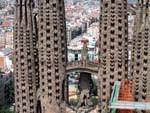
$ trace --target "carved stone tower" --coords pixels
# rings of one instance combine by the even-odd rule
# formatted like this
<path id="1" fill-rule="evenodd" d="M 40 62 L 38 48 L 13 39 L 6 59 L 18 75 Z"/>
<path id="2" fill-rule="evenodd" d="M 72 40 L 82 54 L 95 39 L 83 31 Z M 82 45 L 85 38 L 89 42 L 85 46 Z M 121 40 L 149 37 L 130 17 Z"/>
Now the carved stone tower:
<path id="1" fill-rule="evenodd" d="M 64 108 L 63 104 L 65 99 L 64 92 L 65 94 L 65 85 L 64 81 L 66 73 L 65 73 L 67 57 L 67 50 L 65 21 L 65 17 L 64 0 L 52 0 L 54 1 L 46 0 L 40 0 L 38 10 L 33 9 L 34 8 L 34 4 L 33 0 L 16 0 L 16 19 L 14 23 L 15 27 L 14 28 L 14 44 L 15 50 L 14 54 L 15 58 L 14 57 L 15 65 L 15 89 L 16 113 L 62 113 L 63 110 L 60 108 Z M 38 15 L 36 15 L 37 10 L 38 11 Z"/>
<path id="2" fill-rule="evenodd" d="M 127 51 L 128 37 L 127 39 L 128 33 L 128 28 L 127 5 L 127 0 L 101 0 L 101 4 L 100 21 L 100 29 L 99 48 L 99 52 L 100 56 L 99 58 L 100 62 L 99 71 L 98 75 L 100 83 L 99 84 L 99 92 L 100 108 L 99 112 L 102 113 L 108 113 L 108 105 L 113 86 L 115 81 L 121 81 L 121 80 L 126 78 L 127 76 L 127 70 L 128 60 L 127 62 L 128 56 Z"/>
<path id="3" fill-rule="evenodd" d="M 150 28 L 150 1 L 148 0 L 142 0 L 144 1 L 139 1 L 139 2 L 135 10 L 136 14 L 134 34 L 134 42 L 132 54 L 132 59 L 133 63 L 132 72 L 133 79 L 135 83 L 135 100 L 138 101 L 142 102 L 148 100 L 146 99 L 150 99 L 150 68 L 149 70 L 150 64 Z M 142 111 L 138 110 L 137 109 L 136 113 L 142 113 Z M 148 111 L 147 113 L 149 113 Z"/>
<path id="4" fill-rule="evenodd" d="M 65 16 L 64 1 L 62 0 L 52 0 L 54 1 L 48 0 L 40 0 L 39 3 L 39 9 L 38 16 L 39 22 L 38 26 L 39 30 L 39 38 L 38 42 L 39 54 L 39 63 L 40 83 L 40 87 L 39 91 L 40 99 L 41 103 L 42 113 L 62 113 L 63 110 L 60 108 L 63 107 L 64 108 L 62 104 L 64 103 L 64 88 L 63 90 L 64 85 L 63 81 L 64 81 L 66 73 L 65 71 L 66 67 L 67 55 L 66 53 L 67 49 L 66 37 L 65 20 Z"/>
<path id="5" fill-rule="evenodd" d="M 36 65 L 35 57 L 34 57 L 36 53 L 35 48 L 36 48 L 34 43 L 36 38 L 33 27 L 33 20 L 32 11 L 33 5 L 34 5 L 32 0 L 16 0 L 16 18 L 14 22 L 14 51 L 15 72 L 14 71 L 15 79 L 15 93 L 16 109 L 16 113 L 35 113 L 36 111 L 36 91 L 37 87 L 36 82 L 36 76 L 37 72 L 35 72 L 36 68 L 35 63 Z M 34 40 L 33 38 L 34 36 Z"/>

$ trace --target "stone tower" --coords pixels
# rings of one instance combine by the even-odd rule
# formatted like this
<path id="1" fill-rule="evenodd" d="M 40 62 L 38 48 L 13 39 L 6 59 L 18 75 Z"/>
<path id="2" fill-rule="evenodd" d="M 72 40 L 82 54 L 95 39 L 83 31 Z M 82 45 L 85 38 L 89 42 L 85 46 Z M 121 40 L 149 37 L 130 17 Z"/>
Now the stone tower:
<path id="1" fill-rule="evenodd" d="M 65 85 L 64 80 L 66 76 L 65 69 L 66 69 L 67 53 L 66 33 L 64 1 L 62 0 L 52 0 L 54 1 L 46 0 L 42 0 L 38 1 L 39 6 L 38 10 L 34 9 L 34 0 L 16 0 L 16 18 L 14 22 L 14 46 L 15 50 L 14 54 L 15 70 L 14 74 L 15 76 L 15 89 L 16 113 L 62 113 L 63 110 L 60 108 L 64 108 L 63 104 L 65 99 Z"/>
<path id="2" fill-rule="evenodd" d="M 114 87 L 114 82 L 118 80 L 119 81 L 126 78 L 127 76 L 127 67 L 128 63 L 127 62 L 128 56 L 127 52 L 128 36 L 128 28 L 127 5 L 127 0 L 101 0 L 101 4 L 100 19 L 100 29 L 99 48 L 99 56 L 100 54 L 99 61 L 100 59 L 99 71 L 98 75 L 100 83 L 99 84 L 99 92 L 100 108 L 99 112 L 102 113 L 108 113 L 108 105 L 110 97 L 112 90 L 113 85 Z"/>
<path id="3" fill-rule="evenodd" d="M 52 0 L 54 1 L 48 0 L 40 0 L 39 3 L 38 21 L 39 35 L 38 33 L 39 38 L 38 42 L 39 62 L 39 72 L 40 80 L 39 99 L 41 103 L 41 107 L 42 113 L 62 113 L 63 109 L 60 109 L 65 107 L 63 107 L 64 99 L 64 81 L 66 73 L 65 70 L 66 69 L 67 53 L 66 33 L 65 16 L 64 1 L 62 0 Z"/>
<path id="4" fill-rule="evenodd" d="M 150 68 L 149 70 L 150 64 L 150 28 L 150 2 L 149 0 L 145 0 L 141 1 L 139 0 L 139 2 L 135 10 L 136 12 L 136 17 L 134 33 L 134 37 L 132 56 L 133 65 L 132 66 L 132 73 L 133 79 L 135 83 L 135 101 L 139 101 L 142 102 L 148 100 L 146 99 L 150 99 Z M 138 110 L 140 111 L 136 111 L 136 113 L 142 113 L 142 111 Z"/>
<path id="5" fill-rule="evenodd" d="M 33 22 L 32 9 L 34 5 L 32 0 L 16 0 L 16 18 L 14 21 L 14 55 L 15 69 L 14 73 L 15 77 L 15 93 L 16 109 L 16 113 L 35 113 L 36 111 L 36 92 L 37 88 L 36 81 L 36 74 L 38 74 L 39 73 L 35 72 L 36 68 L 35 64 L 36 64 L 35 58 L 34 56 L 36 55 L 36 51 L 33 51 L 36 49 L 35 44 L 36 36 L 33 29 Z M 34 36 L 34 40 L 33 38 Z"/>

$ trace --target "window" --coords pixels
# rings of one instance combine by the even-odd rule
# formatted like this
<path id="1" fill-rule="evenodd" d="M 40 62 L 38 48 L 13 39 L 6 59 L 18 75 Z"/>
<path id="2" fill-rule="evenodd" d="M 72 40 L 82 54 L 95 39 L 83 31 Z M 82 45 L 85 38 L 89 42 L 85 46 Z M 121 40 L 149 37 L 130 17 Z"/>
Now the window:
<path id="1" fill-rule="evenodd" d="M 148 52 L 144 52 L 144 55 L 147 56 L 148 54 Z"/>
<path id="2" fill-rule="evenodd" d="M 46 33 L 50 33 L 50 29 L 45 30 L 48 32 Z"/>
<path id="3" fill-rule="evenodd" d="M 119 25 L 118 30 L 121 31 L 122 29 L 121 25 L 120 27 Z"/>
<path id="4" fill-rule="evenodd" d="M 103 49 L 103 52 L 106 53 L 107 51 L 107 49 Z"/>
<path id="5" fill-rule="evenodd" d="M 53 7 L 56 7 L 56 4 L 53 4 Z"/>
<path id="6" fill-rule="evenodd" d="M 26 106 L 26 103 L 23 103 L 23 106 Z"/>
<path id="7" fill-rule="evenodd" d="M 110 68 L 110 72 L 111 70 L 113 73 L 114 69 L 115 68 Z"/>
<path id="8" fill-rule="evenodd" d="M 102 99 L 103 102 L 106 102 L 106 99 Z"/>
<path id="9" fill-rule="evenodd" d="M 22 109 L 24 110 L 22 111 L 26 113 L 26 109 Z"/>
<path id="10" fill-rule="evenodd" d="M 50 44 L 47 44 L 47 48 L 50 48 Z"/>
<path id="11" fill-rule="evenodd" d="M 53 26 L 54 29 L 57 29 L 57 26 Z"/>
<path id="12" fill-rule="evenodd" d="M 62 7 L 59 7 L 60 11 L 62 11 Z"/>
<path id="13" fill-rule="evenodd" d="M 44 75 L 42 75 L 42 79 L 44 79 Z"/>
<path id="14" fill-rule="evenodd" d="M 46 0 L 47 5 L 49 2 L 49 0 Z"/>
<path id="15" fill-rule="evenodd" d="M 146 93 L 146 89 L 141 90 L 145 93 Z"/>
<path id="16" fill-rule="evenodd" d="M 44 69 L 41 69 L 41 72 L 44 72 Z"/>
<path id="17" fill-rule="evenodd" d="M 59 100 L 59 96 L 56 96 L 56 99 Z"/>
<path id="18" fill-rule="evenodd" d="M 122 42 L 118 42 L 118 45 L 121 46 L 122 46 Z"/>
<path id="19" fill-rule="evenodd" d="M 109 84 L 112 86 L 114 86 L 114 83 L 112 82 Z"/>
<path id="20" fill-rule="evenodd" d="M 115 25 L 115 23 L 111 23 L 111 26 L 114 27 Z"/>
<path id="21" fill-rule="evenodd" d="M 136 73 L 139 74 L 139 70 L 136 70 Z"/>
<path id="22" fill-rule="evenodd" d="M 147 63 L 149 61 L 146 59 L 144 59 L 144 63 Z"/>
<path id="23" fill-rule="evenodd" d="M 115 47 L 114 46 L 110 46 L 110 47 L 113 51 Z"/>
<path id="24" fill-rule="evenodd" d="M 45 92 L 45 89 L 43 87 L 42 91 Z"/>
<path id="25" fill-rule="evenodd" d="M 103 71 L 103 74 L 106 74 L 106 71 Z"/>
<path id="26" fill-rule="evenodd" d="M 114 75 L 112 75 L 111 74 L 110 79 L 114 79 Z"/>
<path id="27" fill-rule="evenodd" d="M 56 33 L 54 33 L 54 37 L 57 37 L 59 35 Z"/>
<path id="28" fill-rule="evenodd" d="M 33 109 L 33 106 L 30 106 L 30 109 Z"/>
<path id="29" fill-rule="evenodd" d="M 113 38 L 109 39 L 112 41 L 110 42 L 114 42 L 115 39 Z"/>
<path id="30" fill-rule="evenodd" d="M 105 45 L 107 45 L 107 42 L 105 41 L 102 43 Z"/>
<path id="31" fill-rule="evenodd" d="M 22 93 L 25 93 L 25 90 L 22 90 Z"/>
<path id="32" fill-rule="evenodd" d="M 122 35 L 120 34 L 119 33 L 118 38 L 122 38 Z"/>
<path id="33" fill-rule="evenodd" d="M 43 22 L 43 18 L 41 18 L 41 22 Z"/>
<path id="34" fill-rule="evenodd" d="M 58 89 L 57 88 L 56 93 L 59 93 L 61 91 Z"/>
<path id="35" fill-rule="evenodd" d="M 19 102 L 19 98 L 17 98 L 18 103 Z"/>
<path id="36" fill-rule="evenodd" d="M 115 0 L 111 0 L 111 3 L 115 3 Z"/>
<path id="37" fill-rule="evenodd" d="M 108 7 L 108 3 L 105 3 L 105 7 L 107 8 Z"/>
<path id="38" fill-rule="evenodd" d="M 140 55 L 137 55 L 137 59 L 140 59 Z"/>
<path id="39" fill-rule="evenodd" d="M 43 34 L 43 33 L 40 34 L 42 38 Z"/>
<path id="40" fill-rule="evenodd" d="M 147 71 L 147 67 L 143 67 L 144 71 Z"/>
<path id="41" fill-rule="evenodd" d="M 115 34 L 115 31 L 113 30 L 111 30 L 111 34 Z"/>
<path id="42" fill-rule="evenodd" d="M 106 87 L 106 85 L 103 85 L 104 90 Z"/>
<path id="43" fill-rule="evenodd" d="M 48 96 L 52 96 L 52 93 L 48 93 Z"/>
<path id="44" fill-rule="evenodd" d="M 48 86 L 48 90 L 51 90 L 53 88 L 50 86 Z"/>
<path id="45" fill-rule="evenodd" d="M 118 75 L 121 75 L 122 73 L 123 72 L 118 72 Z"/>
<path id="46" fill-rule="evenodd" d="M 107 34 L 104 34 L 104 38 L 108 37 L 107 36 Z"/>
<path id="47" fill-rule="evenodd" d="M 50 80 L 49 78 L 48 83 L 51 83 L 51 79 Z"/>
<path id="48" fill-rule="evenodd" d="M 106 95 L 106 92 L 103 92 L 103 95 Z"/>
<path id="49" fill-rule="evenodd" d="M 29 93 L 30 96 L 33 96 L 33 93 Z"/>

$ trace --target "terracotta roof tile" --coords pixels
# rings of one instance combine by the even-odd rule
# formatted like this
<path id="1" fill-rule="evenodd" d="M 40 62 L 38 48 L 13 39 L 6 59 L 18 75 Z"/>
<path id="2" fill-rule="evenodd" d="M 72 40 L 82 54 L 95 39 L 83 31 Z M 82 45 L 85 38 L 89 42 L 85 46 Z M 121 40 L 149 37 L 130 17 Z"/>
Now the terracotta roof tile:
<path id="1" fill-rule="evenodd" d="M 2 57 L 0 57 L 0 68 L 3 68 L 4 66 L 4 58 Z"/>

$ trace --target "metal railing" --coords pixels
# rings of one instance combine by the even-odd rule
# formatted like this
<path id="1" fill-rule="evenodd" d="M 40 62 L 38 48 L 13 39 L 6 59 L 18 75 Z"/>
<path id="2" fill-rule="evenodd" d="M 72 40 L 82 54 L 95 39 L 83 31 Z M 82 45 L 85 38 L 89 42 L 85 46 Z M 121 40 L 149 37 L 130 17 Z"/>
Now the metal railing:
<path id="1" fill-rule="evenodd" d="M 120 89 L 120 82 L 116 81 L 114 87 L 111 97 L 109 105 L 109 108 L 112 109 L 113 112 L 111 113 L 115 113 L 116 111 L 116 109 L 131 109 L 134 110 L 132 109 L 145 110 L 150 110 L 150 102 L 142 102 L 128 101 L 122 101 L 118 100 L 119 93 Z"/>

